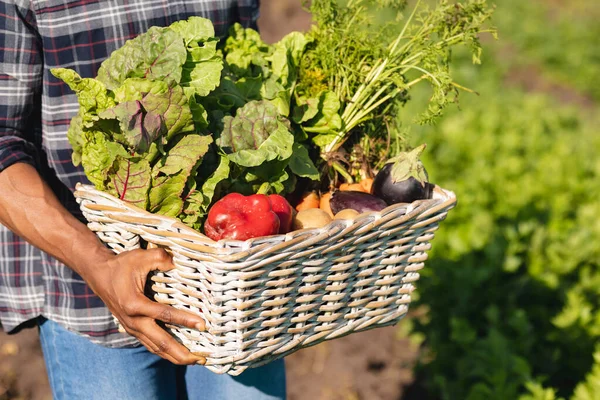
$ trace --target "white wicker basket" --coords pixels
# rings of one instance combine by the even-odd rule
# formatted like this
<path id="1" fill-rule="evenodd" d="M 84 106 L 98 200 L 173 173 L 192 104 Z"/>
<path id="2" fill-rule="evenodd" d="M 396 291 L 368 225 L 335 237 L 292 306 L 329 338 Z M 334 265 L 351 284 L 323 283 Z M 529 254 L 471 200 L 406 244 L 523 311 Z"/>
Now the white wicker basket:
<path id="1" fill-rule="evenodd" d="M 436 229 L 456 202 L 455 193 L 436 187 L 432 199 L 394 205 L 376 213 L 364 213 L 354 220 L 335 220 L 324 228 L 299 230 L 290 233 L 241 241 L 214 241 L 184 225 L 176 219 L 149 213 L 87 185 L 78 185 L 75 195 L 92 230 L 117 253 L 138 248 L 145 242 L 164 247 L 172 254 L 176 268 L 166 273 L 157 273 L 152 277 L 155 300 L 202 316 L 206 321 L 206 332 L 200 332 L 177 326 L 168 326 L 169 331 L 192 352 L 206 356 L 206 367 L 214 372 L 237 375 L 247 368 L 261 365 L 306 347 L 355 332 L 395 324 L 407 313 L 415 281 L 419 279 L 418 271 L 423 267 Z"/>

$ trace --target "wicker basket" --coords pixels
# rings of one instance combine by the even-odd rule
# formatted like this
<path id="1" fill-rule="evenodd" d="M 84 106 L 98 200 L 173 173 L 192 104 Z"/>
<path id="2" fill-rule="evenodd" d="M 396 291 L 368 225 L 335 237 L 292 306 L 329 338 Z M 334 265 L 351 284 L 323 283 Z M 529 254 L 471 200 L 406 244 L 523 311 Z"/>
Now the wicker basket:
<path id="1" fill-rule="evenodd" d="M 300 349 L 355 332 L 397 323 L 407 312 L 415 282 L 419 277 L 418 271 L 423 267 L 435 230 L 456 202 L 454 193 L 435 187 L 433 199 L 391 206 L 379 212 L 362 214 L 356 220 L 335 220 L 326 227 L 319 229 L 307 229 L 244 241 L 213 241 L 175 219 L 149 213 L 87 185 L 78 185 L 75 194 L 90 228 L 117 253 L 138 248 L 146 242 L 166 248 L 172 254 L 176 268 L 166 273 L 158 273 L 152 276 L 155 301 L 200 314 L 206 321 L 207 331 L 201 332 L 176 326 L 169 326 L 170 332 L 190 350 L 206 357 L 206 367 L 215 372 L 236 375 L 249 367 L 255 367 L 285 356 Z"/>

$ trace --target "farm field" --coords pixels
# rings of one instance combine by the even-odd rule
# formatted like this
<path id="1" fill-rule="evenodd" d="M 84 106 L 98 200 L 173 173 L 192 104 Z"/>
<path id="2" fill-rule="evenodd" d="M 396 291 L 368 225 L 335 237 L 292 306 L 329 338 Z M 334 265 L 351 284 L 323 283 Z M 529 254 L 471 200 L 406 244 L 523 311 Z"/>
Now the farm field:
<path id="1" fill-rule="evenodd" d="M 429 93 L 416 89 L 401 116 L 410 147 L 428 143 L 423 159 L 432 181 L 457 193 L 458 203 L 438 232 L 417 287 L 408 317 L 396 326 L 364 332 L 302 350 L 286 358 L 289 399 L 359 400 L 591 400 L 600 398 L 600 164 L 600 44 L 600 5 L 594 0 L 497 0 L 493 21 L 499 32 L 497 41 L 489 35 L 480 37 L 484 48 L 481 65 L 473 65 L 467 51 L 453 54 L 456 80 L 478 93 L 461 92 L 459 107 L 451 106 L 435 125 L 416 125 L 413 117 L 421 112 Z M 0 400 L 50 399 L 49 390 L 36 332 L 32 328 L 11 336 L 0 333 Z M 265 41 L 274 42 L 291 30 L 304 30 L 310 25 L 310 15 L 301 9 L 300 0 L 262 0 L 261 33 Z"/>

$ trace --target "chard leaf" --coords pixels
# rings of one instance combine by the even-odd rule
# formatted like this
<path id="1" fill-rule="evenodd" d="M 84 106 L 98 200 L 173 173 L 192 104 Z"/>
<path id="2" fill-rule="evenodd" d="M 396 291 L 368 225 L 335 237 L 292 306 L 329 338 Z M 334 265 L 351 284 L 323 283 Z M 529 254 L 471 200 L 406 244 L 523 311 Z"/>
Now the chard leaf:
<path id="1" fill-rule="evenodd" d="M 230 160 L 236 164 L 246 167 L 252 167 L 259 166 L 266 162 L 277 160 L 281 161 L 290 158 L 292 154 L 292 149 L 294 142 L 294 137 L 282 122 L 278 122 L 277 129 L 260 145 L 258 149 L 244 149 L 227 155 Z"/>
<path id="2" fill-rule="evenodd" d="M 78 115 L 73 117 L 70 123 L 67 133 L 67 138 L 73 150 L 71 158 L 74 165 L 77 166 L 81 164 L 81 161 L 83 149 L 86 143 L 86 139 L 84 137 L 84 133 L 82 123 L 82 117 Z"/>
<path id="3" fill-rule="evenodd" d="M 294 176 L 290 175 L 285 168 L 282 169 L 276 169 L 272 170 L 268 180 L 258 175 L 254 174 L 255 170 L 250 170 L 243 175 L 234 185 L 231 190 L 247 195 L 256 193 L 269 194 L 275 193 L 279 194 L 284 193 L 288 193 L 292 191 L 296 181 Z"/>
<path id="4" fill-rule="evenodd" d="M 161 144 L 160 146 L 160 142 L 152 142 L 148 150 L 145 154 L 136 154 L 136 156 L 142 157 L 148 161 L 150 165 L 154 165 L 156 161 L 158 156 L 164 152 L 164 151 Z"/>
<path id="5" fill-rule="evenodd" d="M 319 110 L 319 105 L 320 103 L 319 98 L 305 98 L 301 97 L 301 98 L 296 99 L 296 106 L 294 107 L 292 119 L 295 123 L 300 124 L 309 121 L 314 118 L 318 114 Z"/>
<path id="6" fill-rule="evenodd" d="M 196 230 L 200 231 L 202 227 L 202 223 L 203 219 L 206 214 L 203 210 L 202 203 L 204 198 L 202 191 L 194 190 L 187 196 L 184 202 L 183 209 L 178 217 L 183 223 L 191 227 Z"/>
<path id="7" fill-rule="evenodd" d="M 200 62 L 212 60 L 217 56 L 217 49 L 218 39 L 212 39 L 214 40 L 205 42 L 202 46 L 198 45 L 193 47 L 188 47 L 188 53 L 191 58 L 195 62 Z"/>
<path id="8" fill-rule="evenodd" d="M 290 176 L 286 170 L 283 170 L 280 174 L 269 181 L 268 183 L 270 187 L 269 193 L 275 193 L 279 194 L 288 191 L 287 187 L 291 180 L 294 178 Z"/>
<path id="9" fill-rule="evenodd" d="M 217 49 L 218 39 L 214 37 L 215 35 L 213 24 L 210 20 L 199 17 L 193 17 L 185 21 L 181 21 L 174 23 L 171 27 L 182 36 L 187 47 L 187 56 L 185 62 L 182 67 L 182 72 L 181 85 L 184 89 L 187 97 L 192 98 L 196 94 L 202 97 L 206 96 L 218 87 L 221 79 L 221 72 L 223 68 L 223 60 L 217 53 Z"/>
<path id="10" fill-rule="evenodd" d="M 261 77 L 243 77 L 236 81 L 235 81 L 230 77 L 224 77 L 219 86 L 211 96 L 211 102 L 216 103 L 216 106 L 224 110 L 228 110 L 232 108 L 236 109 L 242 107 L 247 103 L 253 100 L 260 100 L 262 96 L 260 92 L 263 81 Z"/>
<path id="11" fill-rule="evenodd" d="M 225 157 L 220 157 L 220 163 L 216 169 L 204 182 L 200 190 L 193 190 L 185 197 L 183 209 L 178 218 L 188 225 L 195 229 L 199 230 L 202 226 L 203 219 L 206 215 L 220 183 L 228 179 L 230 172 L 229 160 Z"/>
<path id="12" fill-rule="evenodd" d="M 209 124 L 208 117 L 208 113 L 202 104 L 197 103 L 195 96 L 189 99 L 189 105 L 196 132 L 201 131 L 207 128 Z"/>
<path id="13" fill-rule="evenodd" d="M 82 147 L 81 159 L 81 163 L 88 178 L 100 191 L 106 188 L 113 165 L 118 157 L 127 158 L 128 154 L 124 147 L 118 143 L 110 141 L 104 133 L 97 131 L 93 132 L 85 132 L 86 139 Z"/>
<path id="14" fill-rule="evenodd" d="M 180 213 L 183 207 L 183 200 L 181 197 L 191 173 L 200 162 L 202 158 L 208 151 L 210 143 L 212 143 L 212 137 L 208 136 L 192 135 L 188 135 L 182 137 L 176 145 L 156 164 L 152 170 L 152 188 L 150 189 L 149 198 L 150 211 L 170 216 L 177 217 Z"/>
<path id="15" fill-rule="evenodd" d="M 243 77 L 235 82 L 235 86 L 244 100 L 244 104 L 251 100 L 257 100 L 261 98 L 260 94 L 262 83 L 262 77 Z"/>
<path id="16" fill-rule="evenodd" d="M 309 156 L 307 148 L 303 145 L 298 143 L 293 143 L 293 152 L 291 158 L 289 162 L 289 167 L 292 172 L 297 175 L 301 177 L 305 177 L 314 180 L 318 180 L 320 176 L 318 169 L 317 169 Z"/>
<path id="17" fill-rule="evenodd" d="M 316 116 L 302 126 L 305 131 L 315 133 L 331 133 L 340 131 L 342 127 L 342 121 L 339 112 L 341 104 L 336 94 L 330 91 L 324 91 L 319 98 L 319 111 Z"/>
<path id="18" fill-rule="evenodd" d="M 214 39 L 215 35 L 214 26 L 210 20 L 202 17 L 193 16 L 188 19 L 175 22 L 168 27 L 178 34 L 183 40 L 186 46 L 189 46 L 195 43 L 208 41 Z"/>
<path id="19" fill-rule="evenodd" d="M 119 121 L 121 132 L 128 146 L 133 150 L 140 153 L 146 152 L 153 141 L 167 132 L 164 120 L 162 115 L 149 112 L 145 113 L 140 101 L 127 101 L 116 106 L 101 113 L 99 117 L 103 119 L 115 119 Z"/>
<path id="20" fill-rule="evenodd" d="M 144 80 L 137 78 L 129 78 L 119 88 L 115 90 L 115 99 L 120 103 L 130 101 L 139 101 L 143 108 L 146 112 L 161 115 L 165 124 L 167 141 L 178 133 L 194 132 L 194 116 L 191 109 L 191 101 L 186 97 L 182 88 L 177 85 L 170 87 L 164 82 Z"/>
<path id="21" fill-rule="evenodd" d="M 275 76 L 273 76 L 266 81 L 265 80 L 261 89 L 261 97 L 270 100 L 275 105 L 280 115 L 288 117 L 290 113 L 291 94 L 281 83 L 277 81 Z"/>
<path id="22" fill-rule="evenodd" d="M 194 132 L 194 116 L 190 107 L 190 103 L 183 90 L 180 86 L 173 86 L 165 92 L 161 92 L 155 93 L 151 91 L 145 95 L 141 102 L 146 111 L 161 116 L 164 122 L 166 130 L 166 138 L 169 140 L 179 133 Z"/>
<path id="23" fill-rule="evenodd" d="M 133 204 L 143 209 L 147 209 L 148 197 L 148 191 L 150 187 L 151 179 L 151 171 L 150 166 L 147 160 L 138 158 L 125 158 L 118 155 L 111 172 L 111 184 L 109 188 L 118 198 Z"/>
<path id="24" fill-rule="evenodd" d="M 114 90 L 114 98 L 117 103 L 122 103 L 128 101 L 141 100 L 149 93 L 156 95 L 163 95 L 169 91 L 169 86 L 166 82 L 160 81 L 155 81 L 138 78 L 127 78 L 120 87 Z"/>
<path id="25" fill-rule="evenodd" d="M 219 146 L 229 152 L 235 152 L 248 149 L 258 149 L 261 144 L 268 138 L 270 134 L 278 129 L 279 119 L 277 110 L 274 105 L 266 101 L 253 101 L 248 103 L 243 107 L 238 109 L 235 117 L 227 116 L 223 118 L 224 129 L 220 136 L 216 142 Z"/>
<path id="26" fill-rule="evenodd" d="M 202 210 L 207 211 L 212 201 L 218 185 L 221 182 L 229 178 L 230 172 L 230 165 L 229 161 L 227 157 L 221 157 L 220 162 L 217 168 L 213 174 L 203 183 L 201 190 L 203 196 L 202 205 Z"/>
<path id="27" fill-rule="evenodd" d="M 186 61 L 187 53 L 184 43 L 179 33 L 167 28 L 153 26 L 146 32 L 127 42 L 121 47 L 114 51 L 108 59 L 104 61 L 98 71 L 97 79 L 104 83 L 109 90 L 116 90 L 128 78 L 134 77 L 167 82 L 170 85 L 180 83 L 182 66 Z"/>
<path id="28" fill-rule="evenodd" d="M 79 104 L 81 108 L 79 113 L 84 121 L 91 119 L 89 113 L 95 113 L 100 112 L 115 105 L 115 101 L 109 96 L 106 86 L 100 81 L 92 78 L 82 78 L 74 71 L 70 69 L 60 68 L 51 69 L 51 72 L 54 76 L 64 81 L 77 95 Z"/>
<path id="29" fill-rule="evenodd" d="M 203 136 L 194 134 L 190 134 L 182 137 L 167 153 L 154 168 L 156 171 L 166 175 L 173 175 L 183 170 L 189 173 L 198 160 L 199 160 L 208 152 L 209 146 L 213 141 L 211 136 Z"/>
<path id="30" fill-rule="evenodd" d="M 301 32 L 291 32 L 273 46 L 275 47 L 273 54 L 268 58 L 271 63 L 273 74 L 277 77 L 281 84 L 287 88 L 296 80 L 300 61 L 305 48 L 312 41 Z"/>
<path id="31" fill-rule="evenodd" d="M 184 88 L 187 97 L 191 97 L 195 94 L 204 97 L 214 90 L 220 83 L 221 73 L 223 66 L 222 60 L 218 57 L 216 57 L 206 61 L 195 61 L 188 58 L 188 60 L 183 67 L 181 84 Z"/>

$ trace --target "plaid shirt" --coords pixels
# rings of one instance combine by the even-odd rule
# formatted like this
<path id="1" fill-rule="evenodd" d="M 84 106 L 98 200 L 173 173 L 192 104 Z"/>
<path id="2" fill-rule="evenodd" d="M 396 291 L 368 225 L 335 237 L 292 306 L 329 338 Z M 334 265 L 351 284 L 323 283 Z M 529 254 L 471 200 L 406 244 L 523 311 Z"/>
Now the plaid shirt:
<path id="1" fill-rule="evenodd" d="M 70 120 L 78 111 L 77 98 L 66 85 L 50 74 L 50 69 L 58 66 L 75 69 L 82 77 L 95 77 L 101 63 L 114 50 L 154 25 L 165 26 L 195 14 L 212 19 L 218 36 L 224 36 L 230 24 L 236 21 L 255 27 L 260 0 L 0 0 L 0 172 L 14 163 L 23 162 L 34 165 L 56 193 L 63 204 L 81 220 L 81 215 L 72 193 L 77 182 L 88 182 L 81 168 L 74 167 L 71 161 L 71 148 L 66 134 Z M 42 315 L 101 344 L 112 347 L 122 347 L 138 344 L 134 338 L 118 332 L 112 316 L 103 303 L 77 274 L 53 258 L 27 243 L 0 224 L 0 326 L 8 333 L 22 323 Z"/>

